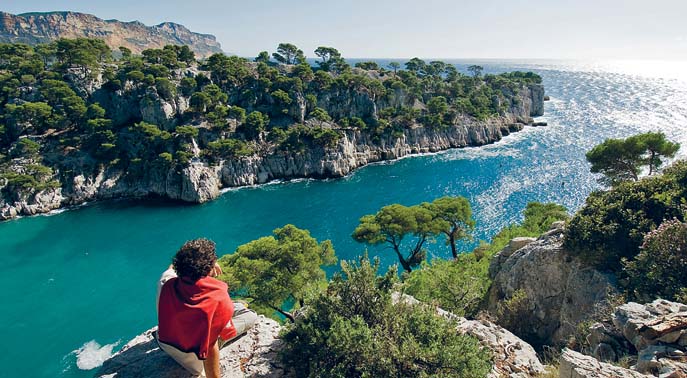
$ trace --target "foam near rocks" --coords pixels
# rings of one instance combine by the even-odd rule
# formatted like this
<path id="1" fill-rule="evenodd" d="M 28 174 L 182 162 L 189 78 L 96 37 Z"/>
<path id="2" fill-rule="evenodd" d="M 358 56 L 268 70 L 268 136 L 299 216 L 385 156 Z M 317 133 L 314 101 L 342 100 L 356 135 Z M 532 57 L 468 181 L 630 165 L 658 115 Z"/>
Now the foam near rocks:
<path id="1" fill-rule="evenodd" d="M 114 348 L 120 343 L 118 342 L 101 346 L 96 340 L 92 340 L 85 343 L 78 349 L 72 352 L 76 355 L 76 365 L 81 370 L 91 370 L 101 366 L 103 362 L 112 357 Z"/>

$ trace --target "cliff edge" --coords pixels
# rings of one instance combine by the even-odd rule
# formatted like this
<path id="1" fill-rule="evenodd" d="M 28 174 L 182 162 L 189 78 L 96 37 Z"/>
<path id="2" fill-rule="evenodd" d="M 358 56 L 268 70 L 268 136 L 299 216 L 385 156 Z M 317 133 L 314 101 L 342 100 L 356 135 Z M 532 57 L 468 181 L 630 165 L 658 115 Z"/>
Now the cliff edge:
<path id="1" fill-rule="evenodd" d="M 33 44 L 49 42 L 61 38 L 94 38 L 104 40 L 109 47 L 116 50 L 121 46 L 128 48 L 135 54 L 139 54 L 144 50 L 154 48 L 161 48 L 167 45 L 187 45 L 200 58 L 223 52 L 214 35 L 194 33 L 182 25 L 167 22 L 152 26 L 147 26 L 137 21 L 129 22 L 124 22 L 116 20 L 103 20 L 93 15 L 75 12 L 60 12 L 28 13 L 16 15 L 0 11 L 0 43 L 20 43 Z"/>

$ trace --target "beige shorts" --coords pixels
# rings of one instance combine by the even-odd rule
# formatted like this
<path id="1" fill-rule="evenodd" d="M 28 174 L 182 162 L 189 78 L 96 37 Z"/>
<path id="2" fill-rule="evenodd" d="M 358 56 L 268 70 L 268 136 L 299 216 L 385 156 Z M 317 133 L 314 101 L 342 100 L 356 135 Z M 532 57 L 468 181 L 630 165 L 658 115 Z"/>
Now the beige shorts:
<path id="1" fill-rule="evenodd" d="M 243 303 L 234 302 L 234 313 L 232 321 L 237 332 L 236 336 L 229 340 L 218 339 L 219 347 L 221 348 L 225 347 L 238 337 L 246 333 L 254 325 L 258 318 L 256 313 L 248 309 Z M 198 359 L 194 352 L 184 352 L 179 350 L 173 346 L 164 343 L 157 340 L 157 332 L 156 339 L 161 349 L 165 352 L 190 373 L 196 376 L 204 376 L 203 361 Z"/>

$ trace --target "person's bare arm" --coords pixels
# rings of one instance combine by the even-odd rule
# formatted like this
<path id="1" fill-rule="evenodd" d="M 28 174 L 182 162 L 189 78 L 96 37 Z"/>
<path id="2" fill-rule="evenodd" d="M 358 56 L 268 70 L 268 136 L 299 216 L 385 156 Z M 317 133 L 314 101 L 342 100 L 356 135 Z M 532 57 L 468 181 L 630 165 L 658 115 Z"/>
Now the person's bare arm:
<path id="1" fill-rule="evenodd" d="M 215 278 L 219 276 L 223 273 L 221 268 L 219 264 L 217 263 L 216 262 L 208 275 L 208 276 L 212 277 L 216 277 Z"/>
<path id="2" fill-rule="evenodd" d="M 206 378 L 220 378 L 220 368 L 219 363 L 220 355 L 219 346 L 216 340 L 214 344 L 208 351 L 208 357 L 203 361 L 205 373 Z"/>

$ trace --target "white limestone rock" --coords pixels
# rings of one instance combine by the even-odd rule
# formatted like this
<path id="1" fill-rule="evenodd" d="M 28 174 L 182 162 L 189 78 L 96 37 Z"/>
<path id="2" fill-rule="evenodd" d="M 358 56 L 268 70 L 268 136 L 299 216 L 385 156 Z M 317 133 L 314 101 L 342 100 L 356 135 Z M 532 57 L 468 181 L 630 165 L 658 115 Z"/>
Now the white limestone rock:
<path id="1" fill-rule="evenodd" d="M 276 378 L 285 377 L 285 370 L 276 357 L 281 348 L 282 342 L 278 337 L 281 327 L 276 321 L 260 316 L 254 327 L 248 333 L 220 351 L 220 364 L 223 378 L 242 378 L 247 377 Z M 156 327 L 136 337 L 129 342 L 118 352 L 105 362 L 95 375 L 101 378 L 139 378 L 148 377 L 189 378 L 193 377 L 158 347 L 153 335 Z"/>

